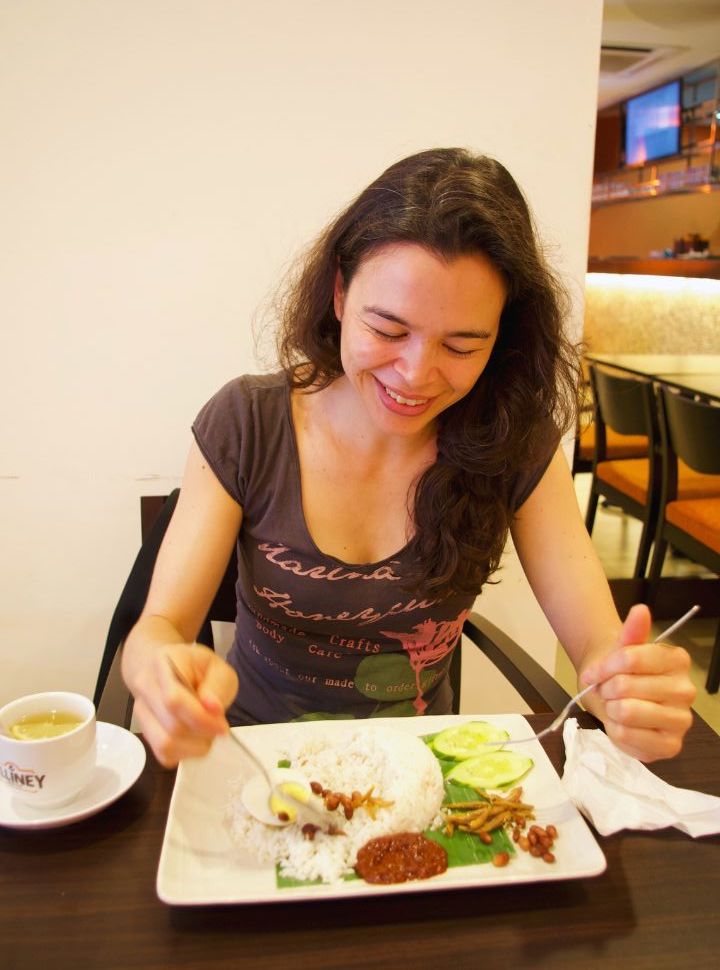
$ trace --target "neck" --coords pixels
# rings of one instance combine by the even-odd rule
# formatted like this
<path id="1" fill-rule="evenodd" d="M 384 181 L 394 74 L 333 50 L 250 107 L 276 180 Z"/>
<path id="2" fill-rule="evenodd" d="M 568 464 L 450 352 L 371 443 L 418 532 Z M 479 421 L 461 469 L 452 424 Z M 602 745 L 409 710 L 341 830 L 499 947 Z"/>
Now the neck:
<path id="1" fill-rule="evenodd" d="M 387 434 L 373 425 L 367 417 L 355 390 L 345 376 L 341 376 L 318 395 L 324 395 L 321 406 L 329 428 L 335 440 L 356 450 L 358 457 L 366 455 L 376 461 L 385 459 L 410 460 L 435 447 L 437 428 L 434 422 L 413 435 Z"/>

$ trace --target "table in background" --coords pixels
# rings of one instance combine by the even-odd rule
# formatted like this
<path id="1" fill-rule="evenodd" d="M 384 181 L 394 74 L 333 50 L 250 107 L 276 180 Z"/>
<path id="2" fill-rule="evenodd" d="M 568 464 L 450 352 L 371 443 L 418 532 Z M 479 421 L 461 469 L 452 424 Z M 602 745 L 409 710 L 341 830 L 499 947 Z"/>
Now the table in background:
<path id="1" fill-rule="evenodd" d="M 714 374 L 681 375 L 671 374 L 661 374 L 659 378 L 662 382 L 707 399 L 720 400 L 720 373 Z"/>
<path id="2" fill-rule="evenodd" d="M 665 354 L 620 354 L 588 353 L 584 356 L 589 360 L 662 382 L 705 397 L 720 400 L 720 355 L 710 354 L 669 355 Z"/>
<path id="3" fill-rule="evenodd" d="M 167 908 L 155 895 L 155 878 L 175 773 L 160 768 L 151 757 L 139 781 L 119 802 L 97 816 L 65 828 L 31 832 L 0 829 L 0 965 L 6 970 L 33 970 L 46 965 L 54 970 L 153 968 L 160 970 L 220 967 L 307 970 L 380 967 L 397 968 L 494 967 L 631 968 L 714 968 L 720 948 L 720 835 L 695 841 L 673 829 L 652 833 L 622 832 L 599 841 L 608 861 L 607 872 L 595 878 L 482 889 L 238 907 Z M 669 783 L 720 795 L 720 739 L 697 717 L 681 757 L 653 767 Z M 542 741 L 558 772 L 563 762 L 562 738 L 558 732 Z M 528 718 L 536 731 L 550 723 L 551 715 L 535 715 Z M 581 723 L 593 723 L 588 715 L 581 715 Z"/>

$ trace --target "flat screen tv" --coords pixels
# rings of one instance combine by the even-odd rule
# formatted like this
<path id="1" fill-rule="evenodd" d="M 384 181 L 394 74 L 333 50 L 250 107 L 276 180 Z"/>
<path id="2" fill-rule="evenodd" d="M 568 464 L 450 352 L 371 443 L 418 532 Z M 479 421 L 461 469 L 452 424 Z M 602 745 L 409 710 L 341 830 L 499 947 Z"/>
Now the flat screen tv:
<path id="1" fill-rule="evenodd" d="M 679 153 L 680 144 L 681 89 L 680 80 L 675 80 L 631 99 L 626 102 L 625 119 L 625 165 L 637 165 L 650 161 Z"/>

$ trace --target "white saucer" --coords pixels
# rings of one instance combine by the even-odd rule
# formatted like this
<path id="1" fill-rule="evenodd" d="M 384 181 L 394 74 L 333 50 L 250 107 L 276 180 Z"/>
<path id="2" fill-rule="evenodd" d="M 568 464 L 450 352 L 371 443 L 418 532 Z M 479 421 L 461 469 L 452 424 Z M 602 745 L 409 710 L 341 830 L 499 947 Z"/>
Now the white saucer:
<path id="1" fill-rule="evenodd" d="M 82 791 L 69 803 L 51 808 L 39 806 L 35 808 L 18 799 L 5 784 L 0 784 L 0 825 L 18 829 L 45 829 L 62 826 L 84 819 L 100 811 L 115 801 L 133 785 L 141 773 L 146 761 L 146 752 L 142 743 L 135 735 L 121 727 L 105 722 L 97 722 L 97 762 L 91 779 Z"/>

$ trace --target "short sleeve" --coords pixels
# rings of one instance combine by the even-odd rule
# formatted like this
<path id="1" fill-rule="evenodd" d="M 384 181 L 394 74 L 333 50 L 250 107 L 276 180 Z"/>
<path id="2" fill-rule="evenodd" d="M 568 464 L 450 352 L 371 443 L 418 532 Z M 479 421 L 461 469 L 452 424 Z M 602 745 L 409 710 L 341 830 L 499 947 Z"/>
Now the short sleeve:
<path id="1" fill-rule="evenodd" d="M 224 385 L 202 408 L 192 426 L 192 431 L 199 448 L 220 482 L 231 497 L 242 506 L 245 502 L 247 479 L 247 470 L 252 459 L 252 412 L 249 389 L 246 380 L 240 377 Z"/>
<path id="2" fill-rule="evenodd" d="M 547 469 L 558 447 L 560 440 L 560 434 L 555 423 L 548 419 L 538 430 L 536 444 L 534 450 L 534 455 L 529 467 L 518 474 L 511 496 L 511 506 L 513 514 L 517 512 L 532 493 Z"/>

